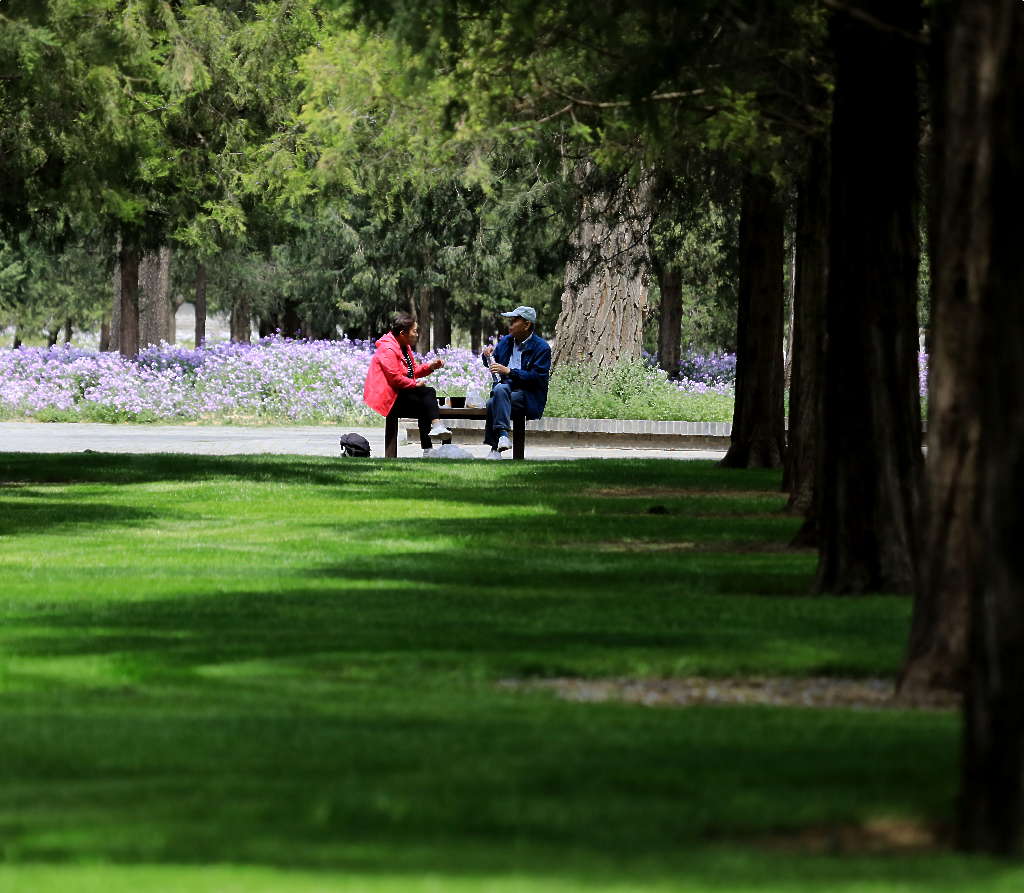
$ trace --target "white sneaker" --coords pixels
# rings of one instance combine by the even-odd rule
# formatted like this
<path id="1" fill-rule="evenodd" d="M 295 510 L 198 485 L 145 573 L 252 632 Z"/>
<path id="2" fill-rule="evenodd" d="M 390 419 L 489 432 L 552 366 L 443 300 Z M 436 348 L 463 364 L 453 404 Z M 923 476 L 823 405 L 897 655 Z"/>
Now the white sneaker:
<path id="1" fill-rule="evenodd" d="M 500 452 L 506 451 L 512 449 L 513 445 L 511 439 L 507 433 L 504 433 L 499 436 L 496 449 Z"/>
<path id="2" fill-rule="evenodd" d="M 451 436 L 451 431 L 439 420 L 434 421 L 430 430 L 428 436 L 433 437 L 440 437 Z"/>
<path id="3" fill-rule="evenodd" d="M 502 453 L 496 449 L 491 449 L 489 453 L 484 457 L 488 460 L 501 460 L 502 456 Z"/>

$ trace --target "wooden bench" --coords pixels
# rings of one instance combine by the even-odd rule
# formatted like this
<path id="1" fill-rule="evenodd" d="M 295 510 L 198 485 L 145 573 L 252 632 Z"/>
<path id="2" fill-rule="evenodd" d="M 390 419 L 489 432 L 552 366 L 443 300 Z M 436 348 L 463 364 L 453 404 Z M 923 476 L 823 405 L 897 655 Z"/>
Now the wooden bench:
<path id="1" fill-rule="evenodd" d="M 386 458 L 397 458 L 399 422 L 400 418 L 411 418 L 407 416 L 399 416 L 393 412 L 386 417 L 385 426 L 385 450 L 384 454 Z M 513 460 L 521 460 L 525 459 L 525 415 L 513 413 L 512 420 Z M 453 408 L 449 407 L 439 407 L 439 419 L 486 419 L 486 409 L 482 407 Z M 450 442 L 450 437 L 442 438 L 442 442 Z"/>

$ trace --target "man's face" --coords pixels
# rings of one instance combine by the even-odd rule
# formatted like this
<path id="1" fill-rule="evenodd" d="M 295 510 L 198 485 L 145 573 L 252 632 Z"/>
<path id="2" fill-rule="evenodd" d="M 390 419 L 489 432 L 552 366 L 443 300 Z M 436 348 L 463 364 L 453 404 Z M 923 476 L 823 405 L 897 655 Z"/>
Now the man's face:
<path id="1" fill-rule="evenodd" d="M 412 327 L 398 336 L 398 341 L 406 346 L 413 347 L 417 344 L 419 334 L 418 323 L 414 323 Z"/>
<path id="2" fill-rule="evenodd" d="M 510 334 L 518 341 L 524 339 L 530 331 L 531 325 L 528 321 L 520 317 L 510 317 L 508 323 L 508 329 Z"/>

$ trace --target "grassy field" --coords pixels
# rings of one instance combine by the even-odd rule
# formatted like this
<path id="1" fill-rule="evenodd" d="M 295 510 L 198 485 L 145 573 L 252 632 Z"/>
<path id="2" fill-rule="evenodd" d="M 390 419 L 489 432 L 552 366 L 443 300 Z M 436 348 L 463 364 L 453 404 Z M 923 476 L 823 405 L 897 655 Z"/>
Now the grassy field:
<path id="1" fill-rule="evenodd" d="M 459 463 L 298 458 L 0 455 L 0 891 L 622 891 L 1019 890 L 1024 871 L 932 847 L 857 845 L 857 830 L 879 824 L 928 829 L 949 822 L 955 790 L 958 719 L 952 712 L 737 706 L 653 708 L 623 703 L 575 703 L 500 682 L 544 677 L 805 676 L 891 677 L 899 665 L 910 610 L 906 598 L 827 599 L 807 596 L 815 555 L 783 549 L 797 522 L 782 514 L 776 474 L 726 471 L 698 462 Z"/>

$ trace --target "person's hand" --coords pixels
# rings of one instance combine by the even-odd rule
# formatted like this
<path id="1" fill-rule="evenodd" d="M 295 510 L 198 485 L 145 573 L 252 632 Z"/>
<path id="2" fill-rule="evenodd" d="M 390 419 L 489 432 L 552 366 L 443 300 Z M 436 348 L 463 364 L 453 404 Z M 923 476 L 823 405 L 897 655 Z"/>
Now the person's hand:
<path id="1" fill-rule="evenodd" d="M 482 355 L 487 356 L 492 356 L 494 349 L 494 344 L 489 344 L 484 347 L 482 351 Z"/>
<path id="2" fill-rule="evenodd" d="M 489 369 L 493 372 L 497 373 L 501 375 L 508 375 L 511 370 L 506 366 L 495 362 L 490 365 Z"/>
<path id="3" fill-rule="evenodd" d="M 438 357 L 431 361 L 430 366 L 432 371 L 439 369 L 445 366 L 445 363 L 443 359 Z"/>

